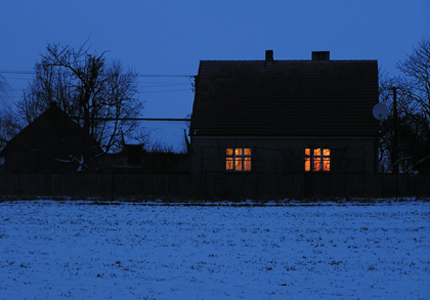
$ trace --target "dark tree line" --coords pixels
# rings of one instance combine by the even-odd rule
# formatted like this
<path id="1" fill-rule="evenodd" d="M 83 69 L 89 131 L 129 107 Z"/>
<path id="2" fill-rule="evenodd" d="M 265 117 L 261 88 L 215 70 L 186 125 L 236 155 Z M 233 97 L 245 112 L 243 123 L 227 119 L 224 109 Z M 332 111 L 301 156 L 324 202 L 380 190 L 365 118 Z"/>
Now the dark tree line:
<path id="1" fill-rule="evenodd" d="M 380 101 L 386 104 L 389 109 L 389 114 L 387 118 L 381 122 L 380 151 L 380 164 L 383 171 L 392 172 L 430 174 L 430 41 L 426 40 L 421 40 L 411 54 L 407 56 L 405 60 L 396 65 L 401 74 L 393 78 L 382 77 L 380 81 Z M 398 101 L 395 108 L 393 104 L 394 100 Z"/>

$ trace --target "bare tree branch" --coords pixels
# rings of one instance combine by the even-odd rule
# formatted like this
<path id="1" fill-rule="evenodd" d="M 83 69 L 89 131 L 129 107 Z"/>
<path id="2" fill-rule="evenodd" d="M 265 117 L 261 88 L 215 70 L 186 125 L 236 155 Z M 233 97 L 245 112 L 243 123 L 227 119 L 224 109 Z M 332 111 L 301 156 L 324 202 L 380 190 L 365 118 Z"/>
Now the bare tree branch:
<path id="1" fill-rule="evenodd" d="M 407 56 L 405 60 L 397 64 L 398 69 L 401 71 L 401 75 L 394 78 L 386 78 L 380 81 L 380 100 L 390 108 L 391 112 L 386 120 L 382 122 L 380 143 L 381 155 L 388 156 L 391 166 L 398 163 L 402 166 L 403 172 L 417 171 L 424 174 L 430 174 L 430 61 L 430 41 L 421 40 L 411 54 Z M 394 124 L 393 116 L 392 95 L 388 92 L 395 86 L 398 96 L 397 109 L 399 117 L 397 124 Z M 398 127 L 398 140 L 400 155 L 397 161 L 393 161 L 391 154 L 392 147 L 395 142 L 393 132 Z M 381 157 L 381 161 L 387 161 L 387 159 Z"/>
<path id="2" fill-rule="evenodd" d="M 23 99 L 18 105 L 23 118 L 28 122 L 32 121 L 53 103 L 55 103 L 70 116 L 77 120 L 84 130 L 91 138 L 99 143 L 104 151 L 118 151 L 122 146 L 120 134 L 121 132 L 130 137 L 135 133 L 140 136 L 135 130 L 137 126 L 137 120 L 123 121 L 122 118 L 132 118 L 138 116 L 143 107 L 137 96 L 137 89 L 136 82 L 137 74 L 131 70 L 125 71 L 117 60 L 109 64 L 105 57 L 106 52 L 99 54 L 90 52 L 87 41 L 77 49 L 70 46 L 63 46 L 52 44 L 47 44 L 47 54 L 42 56 L 41 61 L 36 64 L 36 76 L 24 95 Z M 105 121 L 107 118 L 116 120 L 112 122 Z M 89 156 L 89 148 L 86 155 Z"/>

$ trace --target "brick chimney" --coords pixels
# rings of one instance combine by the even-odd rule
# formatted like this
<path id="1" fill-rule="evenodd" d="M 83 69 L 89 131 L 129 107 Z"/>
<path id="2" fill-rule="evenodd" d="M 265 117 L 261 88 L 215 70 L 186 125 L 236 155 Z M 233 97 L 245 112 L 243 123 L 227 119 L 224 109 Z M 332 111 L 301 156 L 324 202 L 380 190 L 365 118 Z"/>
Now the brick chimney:
<path id="1" fill-rule="evenodd" d="M 313 51 L 312 54 L 312 61 L 330 61 L 330 52 L 328 51 Z"/>
<path id="2" fill-rule="evenodd" d="M 273 54 L 273 50 L 266 50 L 265 53 L 265 64 L 266 66 L 270 66 L 273 65 L 274 61 Z"/>

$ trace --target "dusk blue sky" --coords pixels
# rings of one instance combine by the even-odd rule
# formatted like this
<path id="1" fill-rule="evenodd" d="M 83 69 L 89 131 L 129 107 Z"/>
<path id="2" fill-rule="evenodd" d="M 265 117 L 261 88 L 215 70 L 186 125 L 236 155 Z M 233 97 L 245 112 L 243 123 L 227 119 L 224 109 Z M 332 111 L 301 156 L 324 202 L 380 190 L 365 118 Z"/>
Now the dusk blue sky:
<path id="1" fill-rule="evenodd" d="M 123 65 L 130 67 L 145 77 L 139 77 L 139 98 L 146 103 L 143 117 L 165 117 L 182 118 L 191 113 L 194 95 L 188 77 L 153 77 L 150 75 L 197 75 L 200 60 L 249 60 L 264 59 L 264 50 L 274 49 L 274 59 L 309 59 L 312 51 L 318 50 L 331 51 L 331 59 L 375 59 L 379 61 L 379 67 L 390 75 L 396 75 L 396 63 L 404 59 L 422 38 L 430 38 L 430 0 L 404 0 L 314 1 L 299 0 L 283 1 L 206 1 L 202 0 L 186 1 L 115 1 L 111 0 L 99 1 L 84 0 L 64 1 L 40 1 L 0 0 L 0 71 L 12 88 L 6 104 L 10 104 L 22 97 L 22 90 L 31 79 L 32 75 L 23 73 L 32 72 L 35 64 L 45 52 L 47 43 L 56 43 L 78 47 L 89 38 L 91 49 L 99 53 L 108 50 L 107 58 L 120 60 Z M 144 122 L 142 126 L 148 127 L 152 140 L 182 148 L 183 124 Z"/>

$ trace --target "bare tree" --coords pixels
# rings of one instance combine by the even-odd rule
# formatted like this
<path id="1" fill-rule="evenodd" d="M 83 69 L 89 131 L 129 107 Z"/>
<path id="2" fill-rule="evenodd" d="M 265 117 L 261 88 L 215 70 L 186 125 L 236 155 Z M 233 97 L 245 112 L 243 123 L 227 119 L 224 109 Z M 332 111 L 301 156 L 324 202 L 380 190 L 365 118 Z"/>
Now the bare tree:
<path id="1" fill-rule="evenodd" d="M 5 147 L 7 142 L 19 132 L 22 128 L 21 123 L 19 120 L 18 116 L 14 113 L 10 107 L 7 107 L 1 110 L 0 111 L 0 151 Z"/>
<path id="2" fill-rule="evenodd" d="M 430 122 L 430 40 L 423 40 L 418 43 L 418 47 L 414 48 L 413 53 L 407 56 L 405 61 L 398 63 L 397 67 L 403 75 L 397 78 L 397 82 L 399 89 L 402 94 L 403 101 L 400 103 L 405 109 L 412 113 L 416 113 L 424 116 Z"/>
<path id="3" fill-rule="evenodd" d="M 10 88 L 10 87 L 7 82 L 5 78 L 0 73 L 0 104 L 5 104 L 5 99 L 9 92 Z"/>
<path id="4" fill-rule="evenodd" d="M 8 96 L 10 88 L 5 78 L 0 74 L 0 105 L 1 103 L 0 110 L 0 151 L 6 145 L 7 141 L 13 137 L 21 128 L 19 123 L 14 113 L 11 109 L 9 105 L 6 104 L 6 97 Z"/>
<path id="5" fill-rule="evenodd" d="M 138 139 L 144 138 L 143 132 L 138 132 L 136 121 L 130 121 L 129 118 L 137 117 L 143 108 L 142 104 L 136 96 L 137 90 L 136 80 L 137 74 L 130 69 L 125 71 L 119 62 L 107 63 L 105 56 L 106 52 L 99 54 L 91 53 L 85 42 L 80 48 L 76 49 L 70 46 L 47 45 L 47 55 L 42 55 L 42 60 L 35 65 L 35 78 L 24 94 L 23 100 L 19 102 L 18 107 L 23 117 L 27 122 L 31 122 L 54 102 L 71 117 L 78 121 L 88 136 L 100 144 L 104 152 L 115 151 L 120 149 L 122 145 L 122 137 Z M 87 153 L 83 155 L 89 155 L 89 148 L 90 142 L 88 141 Z"/>
<path id="6" fill-rule="evenodd" d="M 380 100 L 389 107 L 390 113 L 387 119 L 382 122 L 380 146 L 381 159 L 385 159 L 385 163 L 389 163 L 391 170 L 396 163 L 399 166 L 402 172 L 412 172 L 417 171 L 425 174 L 430 172 L 430 41 L 422 40 L 409 56 L 402 62 L 398 63 L 397 68 L 401 71 L 401 75 L 394 78 L 383 78 L 380 82 Z M 393 105 L 393 93 L 395 89 L 396 94 L 397 104 L 395 109 Z M 397 111 L 398 118 L 394 118 L 394 109 L 398 110 Z M 398 149 L 396 155 L 392 153 L 394 148 Z M 394 147 L 395 144 L 399 146 Z"/>

